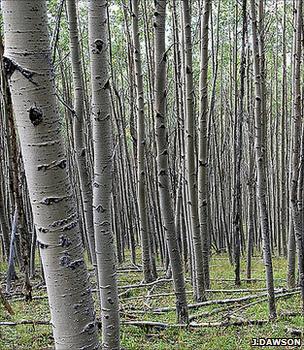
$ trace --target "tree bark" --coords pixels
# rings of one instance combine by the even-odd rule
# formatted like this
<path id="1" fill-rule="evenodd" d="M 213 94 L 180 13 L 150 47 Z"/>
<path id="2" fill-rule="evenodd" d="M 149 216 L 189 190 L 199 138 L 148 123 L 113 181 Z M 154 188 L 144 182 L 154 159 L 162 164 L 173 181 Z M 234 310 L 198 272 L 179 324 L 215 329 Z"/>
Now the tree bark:
<path id="1" fill-rule="evenodd" d="M 163 224 L 166 236 L 173 278 L 174 286 L 176 297 L 176 307 L 178 322 L 188 323 L 188 311 L 182 262 L 178 247 L 175 227 L 173 206 L 170 191 L 169 171 L 168 162 L 168 135 L 166 123 L 166 68 L 167 54 L 165 46 L 165 32 L 166 10 L 166 0 L 157 0 L 155 4 L 154 22 L 155 44 L 155 99 L 154 103 L 155 125 L 155 129 L 157 149 L 157 165 L 158 169 L 157 178 Z"/>
<path id="2" fill-rule="evenodd" d="M 91 115 L 93 128 L 94 170 L 93 195 L 93 211 L 97 264 L 100 294 L 103 342 L 103 349 L 119 350 L 119 311 L 117 287 L 115 259 L 114 239 L 112 229 L 111 202 L 112 183 L 113 151 L 111 117 L 110 80 L 109 73 L 108 50 L 109 44 L 107 30 L 107 0 L 88 0 L 89 26 L 89 41 L 91 65 L 92 109 Z"/>
<path id="3" fill-rule="evenodd" d="M 83 251 L 79 231 L 79 220 L 75 206 L 69 172 L 66 166 L 67 162 L 64 136 L 61 129 L 59 112 L 56 104 L 54 80 L 52 72 L 47 21 L 46 1 L 24 1 L 4 0 L 2 4 L 6 47 L 4 58 L 6 73 L 9 78 L 17 128 L 19 134 L 29 192 L 45 276 L 49 300 L 56 350 L 79 349 L 99 349 L 93 302 L 88 282 L 88 275 L 83 257 Z"/>
<path id="4" fill-rule="evenodd" d="M 85 136 L 84 119 L 84 90 L 79 42 L 76 0 L 66 0 L 69 26 L 69 34 L 71 57 L 72 69 L 74 88 L 74 109 L 75 113 L 73 121 L 74 131 L 74 144 L 76 156 L 76 160 L 79 176 L 81 198 L 83 205 L 86 234 L 89 246 L 90 254 L 94 268 L 96 269 L 96 259 L 92 205 L 92 186 L 87 169 Z"/>
<path id="5" fill-rule="evenodd" d="M 293 84 L 293 94 L 292 98 L 293 106 L 293 134 L 292 157 L 292 167 L 290 195 L 290 199 L 293 219 L 295 238 L 298 254 L 299 281 L 301 289 L 302 303 L 302 311 L 304 314 L 304 242 L 303 200 L 303 188 L 304 166 L 304 135 L 302 131 L 302 142 L 301 139 L 301 129 L 303 129 L 302 117 L 301 84 L 301 63 L 303 27 L 302 10 L 303 0 L 297 0 L 294 9 L 296 18 L 295 23 L 294 39 Z"/>
<path id="6" fill-rule="evenodd" d="M 192 53 L 192 48 L 191 17 L 189 4 L 189 0 L 182 0 L 183 27 L 185 42 L 185 60 L 186 106 L 185 140 L 186 160 L 187 164 L 186 171 L 188 181 L 189 195 L 189 199 L 188 203 L 191 217 L 193 242 L 195 259 L 194 269 L 195 279 L 195 296 L 197 301 L 202 301 L 206 300 L 204 274 L 203 253 L 198 212 L 197 183 L 197 177 L 195 163 L 195 151 L 194 147 L 195 137 L 195 130 L 194 95 L 193 76 Z"/>
<path id="7" fill-rule="evenodd" d="M 142 241 L 142 260 L 144 276 L 144 282 L 150 282 L 155 279 L 152 273 L 151 248 L 149 242 L 149 235 L 147 221 L 146 181 L 145 162 L 144 163 L 145 155 L 145 147 L 146 143 L 145 128 L 144 101 L 144 94 L 143 77 L 141 60 L 140 37 L 139 35 L 138 20 L 139 13 L 138 8 L 138 0 L 131 0 L 132 24 L 133 44 L 134 46 L 135 76 L 137 95 L 137 167 L 138 189 L 137 198 L 138 196 L 139 220 L 139 224 Z"/>
<path id="8" fill-rule="evenodd" d="M 260 221 L 263 243 L 263 254 L 266 273 L 266 282 L 268 291 L 269 303 L 269 310 L 270 318 L 276 318 L 276 309 L 274 293 L 272 259 L 270 245 L 268 212 L 267 205 L 267 186 L 265 168 L 266 157 L 264 145 L 265 141 L 264 137 L 265 135 L 263 126 L 266 121 L 264 113 L 263 102 L 264 95 L 262 87 L 263 87 L 262 81 L 263 79 L 260 62 L 259 41 L 260 32 L 258 30 L 258 24 L 256 16 L 256 5 L 255 0 L 251 0 L 252 37 L 253 45 L 253 64 L 255 84 L 255 103 L 254 107 L 255 123 L 255 152 L 257 175 L 257 191 L 260 216 Z"/>
<path id="9" fill-rule="evenodd" d="M 204 0 L 203 3 L 204 4 L 203 13 L 201 17 L 201 53 L 200 76 L 200 95 L 199 118 L 199 152 L 198 175 L 198 200 L 199 210 L 200 230 L 203 246 L 203 261 L 205 288 L 210 288 L 209 263 L 209 253 L 208 210 L 208 155 L 207 128 L 208 106 L 208 89 L 207 85 L 208 79 L 208 32 L 209 18 L 212 4 L 210 0 Z"/>

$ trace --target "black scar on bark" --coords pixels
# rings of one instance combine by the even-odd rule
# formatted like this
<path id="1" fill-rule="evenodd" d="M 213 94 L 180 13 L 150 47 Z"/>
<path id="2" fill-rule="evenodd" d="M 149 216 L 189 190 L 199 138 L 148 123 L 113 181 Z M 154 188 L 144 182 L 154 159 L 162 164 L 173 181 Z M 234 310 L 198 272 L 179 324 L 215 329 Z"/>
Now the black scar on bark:
<path id="1" fill-rule="evenodd" d="M 73 221 L 75 222 L 72 222 L 68 225 L 64 227 L 63 227 L 62 231 L 67 231 L 72 229 L 77 226 L 78 221 Z"/>
<path id="2" fill-rule="evenodd" d="M 24 68 L 19 65 L 8 57 L 4 56 L 3 59 L 4 66 L 4 70 L 9 80 L 13 74 L 16 70 L 18 71 L 26 78 L 35 85 L 39 85 L 37 83 L 32 80 L 32 78 L 35 73 Z"/>
<path id="3" fill-rule="evenodd" d="M 70 254 L 66 251 L 65 251 L 63 256 L 60 257 L 59 262 L 60 266 L 63 266 L 71 269 L 74 270 L 78 267 L 83 265 L 84 264 L 84 260 L 83 259 L 79 259 L 74 261 L 71 261 L 71 259 Z"/>
<path id="4" fill-rule="evenodd" d="M 100 39 L 96 39 L 94 42 L 96 50 L 94 51 L 97 53 L 101 53 L 101 52 L 103 48 L 104 42 Z"/>
<path id="5" fill-rule="evenodd" d="M 88 323 L 84 328 L 84 332 L 88 332 L 89 334 L 93 334 L 95 332 L 95 328 L 96 328 L 95 322 L 90 322 L 92 323 Z"/>
<path id="6" fill-rule="evenodd" d="M 44 249 L 48 248 L 49 245 L 43 243 L 39 241 L 36 242 L 38 242 L 38 246 L 42 249 Z"/>
<path id="7" fill-rule="evenodd" d="M 50 231 L 46 228 L 42 227 L 38 227 L 38 231 L 42 233 L 47 233 Z"/>
<path id="8" fill-rule="evenodd" d="M 83 157 L 86 155 L 86 149 L 85 148 L 83 149 L 82 150 L 80 154 L 82 158 Z"/>
<path id="9" fill-rule="evenodd" d="M 62 168 L 60 169 L 65 169 L 67 164 L 67 160 L 65 159 L 63 159 L 55 163 L 47 164 L 38 165 L 37 170 L 39 171 L 43 170 L 44 171 L 57 167 Z"/>
<path id="10" fill-rule="evenodd" d="M 61 247 L 67 247 L 71 245 L 71 243 L 68 237 L 67 237 L 63 235 L 61 235 L 59 239 L 59 243 Z"/>
<path id="11" fill-rule="evenodd" d="M 187 74 L 191 74 L 192 72 L 191 68 L 187 65 L 186 68 L 186 72 Z"/>
<path id="12" fill-rule="evenodd" d="M 75 270 L 78 267 L 84 264 L 84 261 L 81 259 L 77 260 L 74 260 L 76 261 L 70 262 L 67 266 L 67 267 L 73 269 L 71 270 Z"/>
<path id="13" fill-rule="evenodd" d="M 43 113 L 41 109 L 35 106 L 34 106 L 30 108 L 29 113 L 29 118 L 32 124 L 35 126 L 39 125 L 42 121 L 43 117 Z"/>
<path id="14" fill-rule="evenodd" d="M 66 159 L 62 159 L 58 164 L 58 167 L 62 169 L 65 169 L 67 164 L 67 160 Z"/>
<path id="15" fill-rule="evenodd" d="M 69 266 L 69 265 L 71 261 L 71 259 L 68 253 L 64 253 L 66 254 L 61 257 L 60 258 L 60 265 L 63 266 Z"/>
<path id="16" fill-rule="evenodd" d="M 54 203 L 58 203 L 64 199 L 65 198 L 51 197 L 46 197 L 48 198 L 44 198 L 39 202 L 42 204 L 48 205 L 52 205 Z"/>
<path id="17" fill-rule="evenodd" d="M 100 205 L 99 204 L 96 208 L 97 213 L 98 212 L 101 212 L 102 213 L 106 211 L 107 210 Z"/>
<path id="18" fill-rule="evenodd" d="M 16 69 L 16 64 L 12 63 L 14 62 L 8 58 L 4 56 L 3 58 L 4 70 L 7 77 L 9 79 L 12 75 Z"/>
<path id="19" fill-rule="evenodd" d="M 104 90 L 109 89 L 110 89 L 110 79 L 108 79 L 104 85 L 103 88 Z"/>

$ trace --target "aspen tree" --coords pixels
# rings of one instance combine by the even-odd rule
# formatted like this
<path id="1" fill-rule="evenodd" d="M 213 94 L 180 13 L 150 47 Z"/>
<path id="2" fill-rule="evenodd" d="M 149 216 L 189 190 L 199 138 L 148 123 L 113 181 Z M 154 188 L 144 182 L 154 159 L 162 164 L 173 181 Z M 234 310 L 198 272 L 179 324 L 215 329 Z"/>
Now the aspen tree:
<path id="1" fill-rule="evenodd" d="M 103 342 L 103 349 L 119 350 L 119 312 L 115 257 L 114 239 L 112 229 L 111 200 L 112 184 L 113 150 L 111 116 L 110 81 L 108 56 L 109 50 L 107 16 L 107 0 L 88 0 L 89 34 L 89 38 L 92 96 L 92 107 L 91 114 L 93 130 L 94 171 L 93 192 L 93 212 L 97 263 L 101 308 L 101 315 Z"/>
<path id="2" fill-rule="evenodd" d="M 92 202 L 92 186 L 91 181 L 88 175 L 87 167 L 85 138 L 84 115 L 84 93 L 83 76 L 81 64 L 81 59 L 79 42 L 76 0 L 66 0 L 69 29 L 69 34 L 72 69 L 74 88 L 74 109 L 75 113 L 73 123 L 74 121 L 74 144 L 76 156 L 76 160 L 80 182 L 80 191 L 82 199 L 84 214 L 85 226 L 88 243 L 93 266 L 96 268 L 96 260 L 95 245 L 93 221 Z"/>
<path id="3" fill-rule="evenodd" d="M 191 18 L 190 9 L 188 0 L 182 0 L 183 27 L 185 42 L 185 70 L 186 92 L 186 116 L 185 145 L 187 166 L 186 170 L 189 189 L 189 200 L 188 204 L 190 209 L 193 234 L 192 232 L 195 260 L 194 264 L 195 282 L 195 292 L 196 300 L 201 301 L 206 300 L 204 275 L 203 254 L 202 243 L 200 233 L 200 228 L 198 211 L 197 181 L 195 153 L 194 145 L 195 141 L 195 127 L 194 96 L 193 73 L 192 57 Z"/>
<path id="4" fill-rule="evenodd" d="M 294 50 L 293 85 L 294 85 L 292 98 L 293 106 L 293 135 L 292 158 L 292 173 L 290 195 L 291 206 L 293 219 L 296 242 L 298 254 L 299 284 L 300 284 L 302 301 L 302 311 L 304 315 L 304 233 L 303 210 L 303 199 L 304 165 L 304 139 L 302 115 L 301 88 L 301 65 L 302 45 L 303 27 L 302 10 L 303 0 L 297 0 L 295 4 L 295 10 L 296 22 L 294 34 Z"/>
<path id="5" fill-rule="evenodd" d="M 257 193 L 259 208 L 260 221 L 263 243 L 263 254 L 266 273 L 266 280 L 269 302 L 269 312 L 270 318 L 276 318 L 276 309 L 274 293 L 273 271 L 270 245 L 269 216 L 267 205 L 267 188 L 265 167 L 266 157 L 264 143 L 266 142 L 265 137 L 265 130 L 263 125 L 266 121 L 264 113 L 265 109 L 262 105 L 266 102 L 262 99 L 266 97 L 263 93 L 263 85 L 262 80 L 264 76 L 262 74 L 259 47 L 259 32 L 258 23 L 256 15 L 256 5 L 255 0 L 251 0 L 252 39 L 253 43 L 253 65 L 255 85 L 255 102 L 254 106 L 255 126 L 255 154 L 257 174 Z"/>
<path id="6" fill-rule="evenodd" d="M 55 97 L 54 77 L 52 73 L 46 3 L 40 0 L 28 1 L 5 0 L 1 3 L 4 23 L 5 43 L 4 61 L 6 73 L 9 79 L 17 128 L 19 136 L 34 219 L 46 283 L 49 300 L 55 345 L 56 350 L 81 349 L 99 349 L 92 296 L 88 281 L 88 275 L 83 257 L 83 248 L 80 237 L 78 215 L 73 197 L 72 186 L 67 165 L 65 141 Z"/>
<path id="7" fill-rule="evenodd" d="M 203 13 L 201 17 L 201 42 L 200 75 L 200 94 L 199 117 L 199 153 L 198 176 L 198 198 L 199 210 L 200 230 L 203 246 L 203 262 L 205 286 L 208 289 L 210 285 L 209 266 L 209 243 L 208 220 L 208 158 L 207 127 L 208 105 L 208 85 L 207 87 L 208 79 L 208 29 L 210 10 L 212 4 L 210 0 L 203 0 Z"/>
<path id="8" fill-rule="evenodd" d="M 165 44 L 166 3 L 166 0 L 157 0 L 155 3 L 154 22 L 155 58 L 155 100 L 154 104 L 155 124 L 155 129 L 157 149 L 157 177 L 161 211 L 164 229 L 167 241 L 169 255 L 176 298 L 176 309 L 178 322 L 188 323 L 188 310 L 185 289 L 184 275 L 181 257 L 177 241 L 173 206 L 170 191 L 170 184 L 168 160 L 168 138 L 166 122 L 166 68 L 167 54 Z"/>
<path id="9" fill-rule="evenodd" d="M 245 89 L 246 55 L 245 51 L 247 27 L 247 0 L 243 0 L 242 7 L 242 15 L 243 19 L 242 28 L 241 64 L 240 67 L 240 76 L 239 97 L 236 96 L 236 104 L 238 104 L 235 109 L 234 151 L 234 190 L 233 215 L 234 237 L 235 279 L 235 285 L 241 285 L 240 274 L 241 237 L 242 223 L 242 202 L 241 198 L 242 194 L 241 187 L 241 165 L 243 149 L 242 138 L 243 131 L 244 99 Z"/>
<path id="10" fill-rule="evenodd" d="M 150 282 L 154 280 L 152 272 L 151 251 L 147 221 L 146 179 L 145 166 L 145 149 L 146 145 L 145 126 L 144 101 L 144 93 L 143 78 L 141 58 L 140 40 L 138 24 L 138 18 L 139 14 L 138 7 L 138 0 L 131 0 L 132 24 L 132 30 L 134 50 L 135 72 L 135 76 L 137 96 L 137 167 L 138 189 L 137 198 L 138 196 L 139 224 L 142 241 L 142 259 L 144 278 L 145 282 Z"/>

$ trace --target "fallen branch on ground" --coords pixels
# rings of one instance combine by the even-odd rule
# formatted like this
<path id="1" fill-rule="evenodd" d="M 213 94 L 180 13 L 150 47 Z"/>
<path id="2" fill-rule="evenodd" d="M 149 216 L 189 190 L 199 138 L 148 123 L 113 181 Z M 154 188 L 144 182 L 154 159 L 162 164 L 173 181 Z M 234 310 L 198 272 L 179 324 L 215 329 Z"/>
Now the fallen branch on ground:
<path id="1" fill-rule="evenodd" d="M 174 324 L 158 322 L 151 321 L 129 320 L 122 320 L 121 323 L 122 325 L 131 326 L 136 326 L 146 328 L 156 328 L 160 329 L 173 328 L 185 328 L 189 329 L 196 328 L 222 327 L 235 326 L 258 325 L 263 325 L 277 320 L 286 316 L 290 317 L 293 316 L 297 316 L 301 313 L 295 312 L 291 313 L 281 313 L 277 319 L 273 320 L 265 319 L 257 320 L 247 319 L 243 319 L 232 322 L 227 321 L 217 322 L 213 322 L 197 323 L 193 322 L 189 324 Z M 1 321 L 0 326 L 8 326 L 31 325 L 51 325 L 51 321 L 35 320 L 21 320 L 16 322 L 6 321 Z M 98 324 L 101 321 L 97 321 Z"/>
<path id="2" fill-rule="evenodd" d="M 135 326 L 145 328 L 155 328 L 161 330 L 168 328 L 193 328 L 216 327 L 224 327 L 236 325 L 245 325 L 254 324 L 258 325 L 268 323 L 270 320 L 250 320 L 231 322 L 220 322 L 198 323 L 190 323 L 189 325 L 185 324 L 172 324 L 159 322 L 149 321 L 132 321 L 127 320 L 125 321 L 121 321 L 121 325 L 131 326 Z M 9 326 L 30 325 L 51 325 L 50 321 L 21 320 L 20 320 L 15 322 L 9 321 L 0 322 L 0 326 Z"/>
<path id="3" fill-rule="evenodd" d="M 124 285 L 118 286 L 118 289 L 127 289 L 144 288 L 153 286 L 160 283 L 165 283 L 172 282 L 172 279 L 162 278 L 149 283 L 145 283 L 129 285 Z"/>
<path id="4" fill-rule="evenodd" d="M 27 325 L 51 325 L 51 322 L 49 321 L 37 320 L 21 320 L 19 321 L 14 321 L 16 322 L 10 321 L 2 321 L 0 322 L 0 326 L 10 326 Z"/>
<path id="5" fill-rule="evenodd" d="M 218 308 L 216 308 L 208 312 L 209 311 L 205 312 L 207 311 L 198 314 L 192 315 L 189 316 L 189 320 L 190 322 L 199 318 L 206 318 L 218 313 L 223 312 L 229 311 L 236 307 L 236 305 L 230 305 L 230 306 Z"/>
<path id="6" fill-rule="evenodd" d="M 266 296 L 268 292 L 253 295 L 245 296 L 237 298 L 226 299 L 210 300 L 193 304 L 188 304 L 188 309 L 193 309 L 211 305 L 216 304 L 222 305 L 225 304 L 237 303 L 240 302 L 250 300 L 264 296 Z M 173 306 L 171 307 L 166 307 L 158 308 L 151 310 L 149 310 L 149 312 L 154 313 L 162 313 L 166 312 L 175 311 L 175 307 Z M 287 293 L 291 293 L 296 294 L 300 292 L 298 289 L 294 292 L 290 292 L 286 291 L 286 293 L 284 289 L 280 289 L 275 291 L 275 294 L 280 294 L 282 293 L 286 295 Z M 139 314 L 148 312 L 145 310 L 133 310 L 134 313 L 139 313 Z"/>
<path id="7" fill-rule="evenodd" d="M 237 293 L 243 293 L 264 292 L 268 290 L 265 288 L 259 288 L 257 289 L 211 289 L 207 289 L 206 292 L 211 294 L 214 293 L 232 294 Z M 167 292 L 169 293 L 165 293 L 153 294 L 149 295 L 149 299 L 152 298 L 164 297 L 171 296 L 175 296 L 175 292 Z M 147 295 L 140 295 L 142 296 L 138 296 L 126 298 L 126 301 L 132 300 L 145 299 Z M 186 291 L 186 294 L 193 294 L 193 290 L 188 290 L 190 291 Z M 282 289 L 274 289 L 278 291 Z"/>
<path id="8" fill-rule="evenodd" d="M 245 305 L 234 310 L 233 309 L 233 314 L 235 314 L 235 313 L 251 307 L 262 302 L 267 301 L 268 301 L 268 297 L 265 297 Z M 286 298 L 299 293 L 299 291 L 297 290 L 293 290 L 295 291 L 285 292 L 284 293 L 275 295 L 276 300 L 277 299 L 282 298 Z"/>

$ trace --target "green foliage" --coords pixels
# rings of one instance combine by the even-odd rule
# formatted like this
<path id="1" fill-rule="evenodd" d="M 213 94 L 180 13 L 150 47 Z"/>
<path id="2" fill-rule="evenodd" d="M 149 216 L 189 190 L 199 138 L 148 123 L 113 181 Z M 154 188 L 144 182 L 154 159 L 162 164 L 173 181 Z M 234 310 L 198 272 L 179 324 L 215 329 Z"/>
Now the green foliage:
<path id="1" fill-rule="evenodd" d="M 122 326 L 121 338 L 123 347 L 128 350 L 140 350 L 144 349 L 155 350 L 217 350 L 221 349 L 230 350 L 240 349 L 244 350 L 251 349 L 250 345 L 252 337 L 287 337 L 286 326 L 299 329 L 304 328 L 303 318 L 299 316 L 280 318 L 275 322 L 260 326 L 225 327 L 215 328 L 217 327 L 189 330 L 168 329 L 161 331 L 130 326 Z M 14 327 L 0 327 L 0 349 L 11 350 L 36 350 L 47 349 L 52 343 L 51 327 L 47 326 L 29 326 L 22 325 Z M 36 299 L 31 302 L 17 301 L 11 303 L 16 314 L 12 318 L 0 307 L 0 321 L 8 320 L 15 321 L 26 319 L 31 320 L 48 320 L 50 316 L 48 308 L 47 299 Z M 147 296 L 147 288 L 131 289 L 126 297 L 120 299 L 124 310 L 132 314 L 132 308 L 137 309 L 145 309 L 147 302 L 151 308 L 174 305 L 174 295 L 151 299 L 127 299 L 132 297 Z M 233 269 L 229 264 L 226 255 L 213 256 L 211 265 L 212 289 L 236 289 L 232 281 L 223 282 L 220 280 L 234 278 Z M 250 319 L 267 319 L 268 315 L 267 302 L 263 301 L 236 313 L 240 317 Z M 147 312 L 143 314 L 133 314 L 135 319 L 170 323 L 174 324 L 176 320 L 175 311 L 158 315 Z M 274 258 L 274 273 L 276 287 L 285 287 L 285 281 L 286 261 L 282 258 Z M 278 300 L 278 312 L 299 311 L 300 297 L 296 295 L 289 298 Z M 133 273 L 123 274 L 119 273 L 119 285 L 126 285 L 140 283 L 141 279 L 141 273 Z M 254 257 L 253 262 L 253 278 L 265 279 L 264 269 L 261 257 Z M 219 293 L 209 294 L 209 299 L 215 299 L 236 298 L 247 294 L 237 292 L 231 294 Z M 221 312 L 207 318 L 198 318 L 195 322 L 217 322 L 225 320 L 225 312 Z M 172 287 L 170 283 L 155 286 L 153 290 L 153 294 L 172 292 Z M 266 287 L 262 280 L 248 284 L 242 283 L 241 288 L 257 289 Z M 190 314 L 197 314 L 203 311 L 210 311 L 221 306 L 212 305 L 196 310 L 191 310 Z M 45 290 L 34 290 L 35 295 L 45 295 Z M 242 261 L 242 276 L 245 277 L 245 261 Z M 122 316 L 122 320 L 130 319 L 130 316 Z M 195 302 L 189 294 L 189 303 Z M 2 263 L 0 271 L 4 271 L 5 267 Z M 191 286 L 187 282 L 187 290 L 191 290 Z M 38 283 L 37 278 L 32 284 Z M 239 303 L 235 308 L 240 307 Z M 96 305 L 97 300 L 95 293 Z"/>

